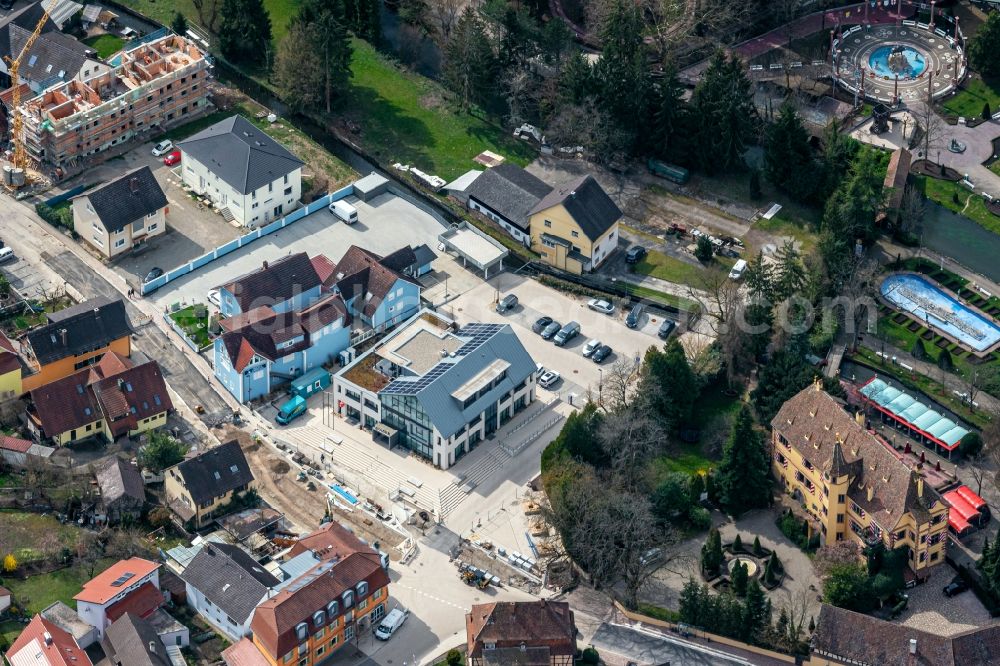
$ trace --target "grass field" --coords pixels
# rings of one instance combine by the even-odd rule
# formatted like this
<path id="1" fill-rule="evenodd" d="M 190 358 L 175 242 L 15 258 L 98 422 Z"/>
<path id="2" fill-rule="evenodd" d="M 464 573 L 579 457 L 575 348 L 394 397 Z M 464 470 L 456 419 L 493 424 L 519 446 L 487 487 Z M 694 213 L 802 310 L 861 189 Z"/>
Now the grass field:
<path id="1" fill-rule="evenodd" d="M 965 187 L 956 182 L 947 181 L 920 176 L 914 176 L 916 187 L 928 198 L 953 211 L 967 217 L 992 232 L 1000 235 L 1000 217 L 994 215 L 987 209 L 981 196 L 972 192 Z"/>
<path id="2" fill-rule="evenodd" d="M 61 601 L 71 607 L 75 607 L 74 596 L 79 593 L 84 583 L 90 579 L 88 568 L 78 564 L 54 572 L 29 577 L 24 581 L 6 577 L 4 585 L 10 589 L 16 602 L 31 614 L 35 614 L 56 601 Z M 98 563 L 94 570 L 96 575 L 116 561 L 109 559 Z"/>
<path id="3" fill-rule="evenodd" d="M 62 525 L 53 516 L 11 511 L 0 511 L 0 557 L 12 552 L 19 561 L 30 561 L 39 557 L 38 545 L 44 537 L 54 537 L 58 546 L 70 547 L 75 544 L 79 531 L 74 525 Z"/>
<path id="4" fill-rule="evenodd" d="M 950 113 L 967 118 L 980 117 L 985 103 L 989 103 L 991 110 L 995 113 L 1000 105 L 1000 81 L 986 81 L 980 78 L 970 78 L 963 84 L 962 89 L 953 97 L 942 104 L 943 108 Z"/>
<path id="5" fill-rule="evenodd" d="M 473 168 L 481 168 L 472 159 L 485 149 L 497 152 L 516 164 L 525 165 L 536 156 L 536 151 L 525 143 L 510 136 L 506 131 L 477 115 L 461 112 L 454 108 L 450 95 L 438 84 L 428 79 L 401 69 L 363 40 L 354 39 L 351 68 L 352 76 L 345 115 L 360 126 L 363 145 L 383 164 L 400 162 L 414 165 L 424 171 L 450 180 Z"/>
<path id="6" fill-rule="evenodd" d="M 206 347 L 210 341 L 208 333 L 208 311 L 206 305 L 196 304 L 174 312 L 170 314 L 170 318 L 183 330 L 199 349 Z"/>
<path id="7" fill-rule="evenodd" d="M 651 249 L 643 260 L 634 265 L 635 272 L 678 284 L 682 284 L 697 287 L 706 270 L 711 267 L 728 271 L 735 262 L 735 260 L 716 256 L 709 265 L 696 265 Z"/>
<path id="8" fill-rule="evenodd" d="M 169 26 L 173 19 L 175 12 L 181 12 L 190 22 L 201 25 L 193 0 L 121 0 L 123 4 L 165 25 Z M 284 36 L 291 18 L 295 15 L 299 4 L 298 0 L 264 0 L 264 4 L 271 18 L 272 34 L 276 44 Z"/>
<path id="9" fill-rule="evenodd" d="M 815 248 L 818 240 L 818 235 L 801 222 L 796 222 L 785 217 L 782 212 L 768 220 L 762 219 L 755 223 L 753 229 L 773 234 L 790 237 L 799 243 L 804 254 Z"/>
<path id="10" fill-rule="evenodd" d="M 103 34 L 86 38 L 82 40 L 83 43 L 95 49 L 99 58 L 105 59 L 121 50 L 124 43 L 123 39 L 115 35 L 109 34 Z"/>

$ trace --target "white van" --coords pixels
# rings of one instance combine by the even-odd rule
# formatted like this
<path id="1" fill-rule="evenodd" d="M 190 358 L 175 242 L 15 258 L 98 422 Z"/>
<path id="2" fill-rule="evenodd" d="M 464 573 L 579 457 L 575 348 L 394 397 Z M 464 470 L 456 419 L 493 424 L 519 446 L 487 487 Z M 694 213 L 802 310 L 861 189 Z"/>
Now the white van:
<path id="1" fill-rule="evenodd" d="M 13 249 L 9 247 L 2 247 L 0 250 L 0 262 L 4 262 L 15 258 Z"/>
<path id="2" fill-rule="evenodd" d="M 408 615 L 408 611 L 397 608 L 389 612 L 375 630 L 375 637 L 381 640 L 388 640 L 391 636 L 403 623 Z"/>
<path id="3" fill-rule="evenodd" d="M 729 278 L 735 280 L 741 279 L 747 267 L 747 262 L 743 259 L 739 259 L 733 266 L 729 274 Z"/>
<path id="4" fill-rule="evenodd" d="M 345 201 L 334 201 L 328 207 L 330 212 L 347 224 L 355 224 L 358 220 L 358 214 L 357 209 Z"/>

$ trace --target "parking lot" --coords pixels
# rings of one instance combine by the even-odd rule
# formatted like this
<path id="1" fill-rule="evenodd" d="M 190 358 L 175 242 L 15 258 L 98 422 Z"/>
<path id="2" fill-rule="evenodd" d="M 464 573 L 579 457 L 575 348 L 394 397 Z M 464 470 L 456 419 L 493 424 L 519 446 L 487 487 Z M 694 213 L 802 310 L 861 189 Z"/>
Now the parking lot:
<path id="1" fill-rule="evenodd" d="M 162 307 L 179 302 L 205 302 L 208 291 L 234 278 L 259 268 L 264 261 L 272 261 L 292 253 L 307 252 L 311 257 L 322 253 L 335 262 L 340 260 L 350 245 L 358 245 L 383 256 L 404 246 L 426 244 L 435 249 L 437 236 L 445 229 L 445 225 L 432 215 L 394 194 L 386 193 L 365 204 L 353 196 L 345 199 L 359 210 L 359 222 L 347 226 L 327 210 L 321 210 L 229 254 L 188 275 L 169 283 L 148 297 Z M 168 270 L 174 266 L 161 266 Z"/>
<path id="2" fill-rule="evenodd" d="M 628 329 L 624 323 L 626 313 L 618 307 L 613 315 L 607 315 L 587 309 L 587 299 L 570 295 L 545 286 L 534 280 L 509 273 L 494 278 L 449 303 L 443 312 L 462 321 L 509 323 L 533 358 L 547 368 L 561 373 L 562 381 L 551 388 L 563 399 L 578 405 L 590 395 L 597 396 L 602 376 L 618 359 L 634 360 L 641 358 L 650 346 L 662 346 L 665 342 L 657 337 L 656 333 L 666 313 L 650 309 L 644 314 L 639 329 Z M 576 320 L 581 326 L 581 333 L 563 347 L 558 347 L 530 330 L 535 321 L 544 314 L 563 324 Z M 613 353 L 601 364 L 596 364 L 581 353 L 588 340 L 595 337 L 613 348 Z M 507 314 L 499 314 L 494 310 L 497 292 L 502 296 L 511 293 L 518 295 L 519 304 Z"/>

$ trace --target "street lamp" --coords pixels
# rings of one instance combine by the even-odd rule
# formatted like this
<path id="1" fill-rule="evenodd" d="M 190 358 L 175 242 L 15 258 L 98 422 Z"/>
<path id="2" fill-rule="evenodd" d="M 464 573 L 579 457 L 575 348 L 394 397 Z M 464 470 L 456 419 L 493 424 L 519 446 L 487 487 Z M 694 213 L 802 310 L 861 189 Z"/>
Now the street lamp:
<path id="1" fill-rule="evenodd" d="M 599 404 L 602 405 L 603 403 L 602 396 L 603 374 L 603 368 L 598 368 L 599 374 L 599 383 L 598 387 L 599 391 Z"/>

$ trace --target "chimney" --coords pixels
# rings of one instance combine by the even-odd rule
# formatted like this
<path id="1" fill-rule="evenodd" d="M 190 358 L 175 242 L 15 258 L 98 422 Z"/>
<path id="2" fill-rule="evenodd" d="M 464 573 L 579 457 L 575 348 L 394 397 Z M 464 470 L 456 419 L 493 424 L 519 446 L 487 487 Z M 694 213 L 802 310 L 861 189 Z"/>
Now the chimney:
<path id="1" fill-rule="evenodd" d="M 45 645 L 50 646 L 53 642 L 53 638 L 49 631 L 45 631 L 43 635 Z"/>
<path id="2" fill-rule="evenodd" d="M 921 474 L 917 479 L 917 491 L 918 497 L 922 498 L 924 489 L 924 480 Z"/>
<path id="3" fill-rule="evenodd" d="M 911 638 L 909 641 L 909 652 L 912 656 L 917 654 L 917 639 Z"/>
<path id="4" fill-rule="evenodd" d="M 123 378 L 119 378 L 117 382 L 118 389 L 124 391 L 124 385 L 125 383 Z"/>
<path id="5" fill-rule="evenodd" d="M 63 346 L 68 346 L 68 330 L 64 328 L 59 331 L 61 342 Z"/>
<path id="6" fill-rule="evenodd" d="M 132 177 L 129 181 L 129 188 L 132 195 L 138 194 L 139 190 L 139 177 Z"/>
<path id="7" fill-rule="evenodd" d="M 867 498 L 868 502 L 872 502 L 874 492 L 874 488 L 873 484 L 869 484 L 867 490 Z"/>
<path id="8" fill-rule="evenodd" d="M 855 415 L 855 420 L 859 425 L 864 426 L 865 424 L 865 416 L 863 411 L 858 411 Z"/>
<path id="9" fill-rule="evenodd" d="M 263 268 L 263 270 L 267 270 L 268 268 L 268 264 L 267 260 L 265 260 L 262 262 Z"/>
<path id="10" fill-rule="evenodd" d="M 150 640 L 152 641 L 149 641 L 149 652 L 152 654 L 156 654 L 156 648 L 155 641 Z"/>

